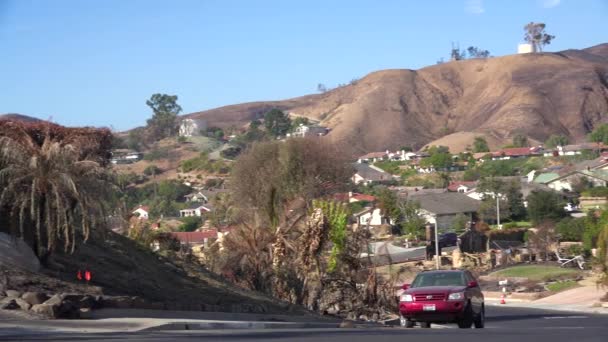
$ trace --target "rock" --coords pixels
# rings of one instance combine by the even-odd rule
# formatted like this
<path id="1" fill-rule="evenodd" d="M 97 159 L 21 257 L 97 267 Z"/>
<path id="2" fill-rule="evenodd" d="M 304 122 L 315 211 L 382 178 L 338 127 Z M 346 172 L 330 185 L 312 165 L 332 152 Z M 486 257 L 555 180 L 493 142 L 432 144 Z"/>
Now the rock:
<path id="1" fill-rule="evenodd" d="M 21 292 L 13 290 L 6 290 L 5 293 L 6 293 L 6 297 L 11 298 L 19 298 L 21 296 Z"/>
<path id="2" fill-rule="evenodd" d="M 41 315 L 47 318 L 53 319 L 58 318 L 59 314 L 59 305 L 47 304 L 37 304 L 32 306 L 31 311 Z"/>
<path id="3" fill-rule="evenodd" d="M 373 313 L 371 319 L 371 320 L 376 322 L 377 321 L 379 320 L 379 314 L 377 313 Z"/>
<path id="4" fill-rule="evenodd" d="M 19 309 L 20 307 L 17 303 L 15 299 L 10 298 L 9 297 L 7 301 L 6 298 L 0 305 L 0 310 L 12 310 Z"/>
<path id="5" fill-rule="evenodd" d="M 22 299 L 31 305 L 41 304 L 50 298 L 46 295 L 47 294 L 36 292 L 25 292 L 21 297 Z"/>
<path id="6" fill-rule="evenodd" d="M 363 314 L 359 316 L 359 320 L 366 321 L 368 321 L 368 319 L 367 315 L 363 315 Z"/>
<path id="7" fill-rule="evenodd" d="M 17 298 L 13 300 L 16 302 L 16 303 L 21 309 L 22 310 L 26 311 L 30 309 L 32 306 L 32 305 L 28 303 L 28 302 L 21 298 Z"/>
<path id="8" fill-rule="evenodd" d="M 63 301 L 63 299 L 61 295 L 57 294 L 55 294 L 44 302 L 43 304 L 52 305 L 60 305 Z"/>
<path id="9" fill-rule="evenodd" d="M 355 312 L 349 312 L 347 315 L 347 319 L 353 321 L 357 319 L 357 316 Z"/>

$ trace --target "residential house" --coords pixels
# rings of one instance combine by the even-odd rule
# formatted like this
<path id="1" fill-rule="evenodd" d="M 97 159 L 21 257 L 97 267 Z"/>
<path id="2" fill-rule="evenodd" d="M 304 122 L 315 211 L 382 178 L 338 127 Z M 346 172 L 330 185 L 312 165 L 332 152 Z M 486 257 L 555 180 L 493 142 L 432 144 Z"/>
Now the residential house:
<path id="1" fill-rule="evenodd" d="M 132 211 L 132 214 L 136 216 L 140 219 L 145 220 L 149 219 L 149 215 L 150 209 L 148 206 L 143 206 L 141 205 L 136 208 L 136 209 Z"/>
<path id="2" fill-rule="evenodd" d="M 544 173 L 541 173 L 536 176 L 533 181 L 534 183 L 541 184 L 547 184 L 552 181 L 560 177 L 561 176 L 557 173 L 553 172 L 548 172 Z"/>
<path id="3" fill-rule="evenodd" d="M 599 170 L 579 170 L 571 172 L 551 180 L 545 184 L 549 187 L 555 190 L 560 191 L 573 191 L 575 185 L 583 178 L 590 182 L 595 188 L 599 186 L 604 187 L 608 185 L 608 170 Z"/>
<path id="4" fill-rule="evenodd" d="M 561 146 L 558 146 L 554 149 L 548 150 L 544 152 L 544 157 L 559 156 L 570 156 L 579 155 L 586 151 L 598 151 L 602 152 L 608 150 L 608 146 L 607 146 L 602 143 L 584 143 L 580 144 L 573 144 Z"/>
<path id="5" fill-rule="evenodd" d="M 206 230 L 190 232 L 172 232 L 168 233 L 168 236 L 178 241 L 183 251 L 189 252 L 201 261 L 205 260 L 204 250 L 210 246 L 214 242 L 218 239 L 218 231 L 215 229 L 206 229 Z M 160 249 L 160 243 L 155 241 L 152 245 L 152 249 L 156 251 L 156 250 Z"/>
<path id="6" fill-rule="evenodd" d="M 476 188 L 478 182 L 474 181 L 454 181 L 456 182 L 451 182 L 448 186 L 448 191 L 453 192 L 466 193 Z"/>
<path id="7" fill-rule="evenodd" d="M 352 216 L 355 218 L 356 223 L 362 226 L 380 226 L 384 224 L 391 224 L 390 219 L 381 214 L 381 208 L 367 207 Z"/>
<path id="8" fill-rule="evenodd" d="M 207 125 L 206 120 L 200 119 L 195 119 L 188 118 L 181 120 L 179 127 L 179 133 L 178 131 L 179 136 L 185 137 L 189 137 L 201 135 L 201 131 L 205 131 L 207 129 Z"/>
<path id="9" fill-rule="evenodd" d="M 372 152 L 364 155 L 358 158 L 358 163 L 367 163 L 372 164 L 376 162 L 381 161 L 388 159 L 388 151 L 384 152 Z"/>
<path id="10" fill-rule="evenodd" d="M 198 191 L 186 195 L 184 196 L 186 200 L 186 202 L 200 202 L 205 203 L 209 202 L 209 200 L 207 196 L 204 195 L 202 191 Z"/>
<path id="11" fill-rule="evenodd" d="M 193 216 L 200 217 L 204 214 L 212 211 L 212 209 L 209 205 L 209 204 L 204 205 L 198 204 L 194 204 L 194 205 L 187 209 L 180 210 L 180 217 L 189 217 Z"/>
<path id="12" fill-rule="evenodd" d="M 329 129 L 328 128 L 316 125 L 307 125 L 301 124 L 288 136 L 295 137 L 299 137 L 318 136 L 322 136 L 326 135 L 329 131 Z"/>
<path id="13" fill-rule="evenodd" d="M 360 184 L 369 185 L 375 183 L 379 183 L 392 181 L 394 178 L 392 175 L 375 166 L 371 166 L 365 163 L 354 163 L 355 173 L 351 179 L 354 184 Z"/>
<path id="14" fill-rule="evenodd" d="M 465 215 L 471 221 L 475 221 L 476 215 L 479 209 L 480 202 L 468 197 L 464 194 L 456 192 L 449 192 L 445 193 L 416 195 L 418 194 L 411 194 L 409 197 L 410 200 L 420 203 L 420 213 L 427 223 L 436 226 L 439 231 L 444 231 L 452 229 L 454 221 L 459 215 Z"/>
<path id="15" fill-rule="evenodd" d="M 520 148 L 506 148 L 495 152 L 491 152 L 492 160 L 505 160 L 519 158 L 525 158 L 533 156 L 543 156 L 543 151 L 542 147 L 522 147 Z"/>

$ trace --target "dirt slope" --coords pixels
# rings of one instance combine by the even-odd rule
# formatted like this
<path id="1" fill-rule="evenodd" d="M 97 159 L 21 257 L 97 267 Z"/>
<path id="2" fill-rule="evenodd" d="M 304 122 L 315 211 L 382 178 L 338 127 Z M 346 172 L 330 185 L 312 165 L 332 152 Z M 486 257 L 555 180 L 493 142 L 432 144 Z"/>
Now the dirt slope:
<path id="1" fill-rule="evenodd" d="M 574 141 L 581 140 L 597 123 L 608 120 L 608 43 L 581 50 L 569 50 L 557 53 L 544 53 L 506 56 L 487 59 L 473 59 L 446 63 L 417 70 L 385 70 L 371 73 L 354 84 L 338 88 L 322 94 L 311 95 L 282 101 L 249 103 L 224 107 L 190 114 L 188 116 L 208 119 L 208 124 L 224 127 L 241 125 L 261 115 L 270 108 L 276 107 L 295 114 L 317 119 L 332 129 L 329 138 L 347 143 L 355 153 L 396 148 L 406 144 L 418 147 L 449 134 L 462 131 L 485 135 L 497 145 L 508 143 L 514 133 L 521 132 L 529 135 L 531 139 L 543 141 L 552 133 L 566 134 Z"/>

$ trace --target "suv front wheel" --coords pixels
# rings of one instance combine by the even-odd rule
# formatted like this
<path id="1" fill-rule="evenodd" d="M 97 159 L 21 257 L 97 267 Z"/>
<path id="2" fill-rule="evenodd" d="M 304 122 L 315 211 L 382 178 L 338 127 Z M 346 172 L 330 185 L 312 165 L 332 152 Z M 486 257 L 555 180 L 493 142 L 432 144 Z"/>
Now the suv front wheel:
<path id="1" fill-rule="evenodd" d="M 482 306 L 480 313 L 475 317 L 474 324 L 475 328 L 478 329 L 484 328 L 485 324 L 485 307 Z"/>
<path id="2" fill-rule="evenodd" d="M 470 303 L 468 303 L 464 311 L 462 319 L 457 322 L 459 328 L 464 329 L 471 328 L 474 319 L 473 314 L 472 308 Z"/>

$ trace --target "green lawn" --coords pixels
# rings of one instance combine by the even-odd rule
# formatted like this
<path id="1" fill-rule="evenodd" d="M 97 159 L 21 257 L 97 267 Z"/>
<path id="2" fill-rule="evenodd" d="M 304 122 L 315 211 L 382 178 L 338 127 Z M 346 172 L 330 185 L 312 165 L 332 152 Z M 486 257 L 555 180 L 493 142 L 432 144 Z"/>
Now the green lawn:
<path id="1" fill-rule="evenodd" d="M 566 281 L 558 282 L 547 285 L 547 289 L 550 291 L 554 292 L 558 292 L 562 291 L 578 286 L 577 282 L 573 280 L 568 280 Z"/>
<path id="2" fill-rule="evenodd" d="M 560 278 L 564 276 L 573 276 L 580 272 L 575 269 L 565 268 L 561 268 L 557 266 L 531 265 L 524 265 L 522 266 L 515 266 L 492 273 L 490 276 L 507 277 L 518 277 L 527 278 L 531 280 L 538 281 L 554 278 Z"/>

